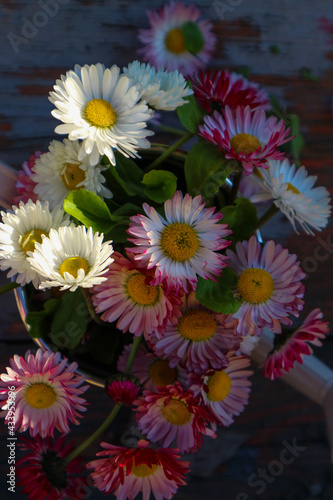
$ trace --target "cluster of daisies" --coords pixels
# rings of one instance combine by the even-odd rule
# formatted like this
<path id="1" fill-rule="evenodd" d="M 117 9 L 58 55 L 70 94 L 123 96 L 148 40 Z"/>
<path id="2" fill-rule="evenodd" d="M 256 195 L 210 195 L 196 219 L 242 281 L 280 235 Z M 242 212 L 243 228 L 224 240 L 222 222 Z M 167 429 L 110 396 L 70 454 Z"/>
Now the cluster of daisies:
<path id="1" fill-rule="evenodd" d="M 329 192 L 323 187 L 314 187 L 316 178 L 287 159 L 280 147 L 291 139 L 289 127 L 272 113 L 268 93 L 242 76 L 227 70 L 211 72 L 204 69 L 215 45 L 211 22 L 202 19 L 198 7 L 173 1 L 160 10 L 149 13 L 150 29 L 140 31 L 144 64 L 136 60 L 122 69 L 101 64 L 77 66 L 58 79 L 50 96 L 53 116 L 62 122 L 54 131 L 68 136 L 62 141 L 52 140 L 47 152 L 36 151 L 18 174 L 17 193 L 12 210 L 3 213 L 0 228 L 0 268 L 22 286 L 31 284 L 37 290 L 54 289 L 67 294 L 82 289 L 94 318 L 132 339 L 118 355 L 115 370 L 119 373 L 107 381 L 106 390 L 118 409 L 125 404 L 133 410 L 141 438 L 135 447 L 122 447 L 102 442 L 103 451 L 87 465 L 96 488 L 122 500 L 133 499 L 140 493 L 148 500 L 151 492 L 157 500 L 171 499 L 189 472 L 189 463 L 180 459 L 182 453 L 196 453 L 206 438 L 215 438 L 218 426 L 230 426 L 248 403 L 251 384 L 250 353 L 265 327 L 275 333 L 275 345 L 264 366 L 265 376 L 273 379 L 286 373 L 312 351 L 309 344 L 320 345 L 329 328 L 319 308 L 312 311 L 298 328 L 292 328 L 304 307 L 305 275 L 296 256 L 272 240 L 261 244 L 255 234 L 231 245 L 232 230 L 223 220 L 223 207 L 199 194 L 195 197 L 178 187 L 162 204 L 148 197 L 139 209 L 128 216 L 126 244 L 112 241 L 112 228 L 108 238 L 65 213 L 64 202 L 70 193 L 82 190 L 93 193 L 110 212 L 118 187 L 111 184 L 109 173 L 117 170 L 118 158 L 135 159 L 150 147 L 155 111 L 173 111 L 187 104 L 190 96 L 202 118 L 196 131 L 197 139 L 215 150 L 217 157 L 237 163 L 242 196 L 249 192 L 252 203 L 268 201 L 287 216 L 296 231 L 301 227 L 308 235 L 325 227 L 331 212 Z M 38 350 L 35 355 L 28 352 L 24 358 L 15 355 L 0 380 L 1 415 L 18 432 L 29 432 L 34 441 L 22 438 L 22 448 L 28 451 L 18 476 L 31 500 L 38 489 L 41 500 L 51 490 L 54 499 L 74 498 L 81 484 L 79 457 L 65 438 L 85 407 L 83 377 L 76 372 L 77 365 L 52 352 Z M 196 293 L 200 282 L 223 282 L 226 267 L 236 277 L 230 292 L 238 302 L 238 310 L 225 314 L 201 303 Z M 10 406 L 15 394 L 15 412 Z M 54 442 L 55 430 L 62 436 Z"/>

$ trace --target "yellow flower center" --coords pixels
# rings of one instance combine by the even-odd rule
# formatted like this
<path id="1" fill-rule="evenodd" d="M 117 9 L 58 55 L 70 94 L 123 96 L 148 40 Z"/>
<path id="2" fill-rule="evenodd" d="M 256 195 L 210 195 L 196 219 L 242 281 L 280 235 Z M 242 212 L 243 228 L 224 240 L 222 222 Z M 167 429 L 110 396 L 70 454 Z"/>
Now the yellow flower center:
<path id="1" fill-rule="evenodd" d="M 287 186 L 287 191 L 289 190 L 296 194 L 300 194 L 300 191 L 294 186 L 290 183 L 288 181 Z"/>
<path id="2" fill-rule="evenodd" d="M 53 405 L 57 398 L 56 392 L 54 390 L 51 386 L 45 383 L 36 383 L 29 386 L 26 391 L 25 395 L 25 399 L 28 404 L 34 408 L 39 409 L 44 409 L 49 407 Z"/>
<path id="3" fill-rule="evenodd" d="M 182 262 L 189 260 L 194 256 L 199 246 L 199 241 L 196 232 L 192 227 L 185 223 L 172 223 L 165 228 L 162 234 L 161 241 L 161 245 L 166 255 L 175 261 Z"/>
<path id="4" fill-rule="evenodd" d="M 42 235 L 46 235 L 46 237 L 48 233 L 42 230 L 38 229 L 32 229 L 23 235 L 21 241 L 21 245 L 23 252 L 27 253 L 29 251 L 33 252 L 35 248 L 35 243 L 42 243 Z"/>
<path id="5" fill-rule="evenodd" d="M 209 377 L 207 383 L 209 390 L 207 397 L 212 401 L 221 401 L 225 399 L 228 395 L 230 391 L 231 387 L 231 380 L 228 374 L 224 371 L 216 371 L 213 375 Z"/>
<path id="6" fill-rule="evenodd" d="M 66 272 L 70 274 L 75 278 L 77 278 L 79 269 L 83 269 L 85 273 L 86 274 L 87 274 L 89 270 L 89 266 L 87 260 L 79 256 L 76 257 L 72 257 L 68 258 L 64 261 L 62 263 L 59 269 L 59 272 L 63 278 L 64 276 L 65 271 Z"/>
<path id="7" fill-rule="evenodd" d="M 133 463 L 131 473 L 132 474 L 140 478 L 148 477 L 149 476 L 153 474 L 154 474 L 158 467 L 158 465 L 156 464 L 152 464 L 152 467 L 150 467 L 146 464 L 135 465 L 134 461 Z"/>
<path id="8" fill-rule="evenodd" d="M 271 296 L 274 289 L 274 285 L 272 277 L 268 272 L 262 269 L 256 268 L 249 268 L 242 271 L 238 278 L 237 284 L 237 288 L 240 294 L 245 301 L 255 304 L 263 303 L 267 301 Z"/>
<path id="9" fill-rule="evenodd" d="M 181 28 L 172 28 L 168 33 L 165 39 L 165 44 L 167 49 L 171 52 L 175 54 L 179 54 L 185 52 L 186 48 L 184 36 Z"/>
<path id="10" fill-rule="evenodd" d="M 168 361 L 164 360 L 158 360 L 151 365 L 149 372 L 150 377 L 154 383 L 158 386 L 166 386 L 174 383 L 177 377 L 177 372 L 175 368 L 170 368 Z"/>
<path id="11" fill-rule="evenodd" d="M 68 190 L 76 190 L 80 189 L 82 188 L 77 186 L 82 183 L 86 177 L 85 171 L 80 168 L 80 165 L 76 164 L 70 164 L 70 163 L 65 165 L 63 170 L 61 176 L 63 183 Z"/>
<path id="12" fill-rule="evenodd" d="M 261 145 L 257 137 L 251 135 L 251 134 L 244 133 L 240 133 L 230 139 L 230 143 L 231 147 L 235 149 L 236 153 L 242 153 L 246 154 L 254 152 L 257 148 L 261 147 Z"/>
<path id="13" fill-rule="evenodd" d="M 214 318 L 212 313 L 208 311 L 200 309 L 190 309 L 184 313 L 179 322 L 178 327 L 180 333 L 183 337 L 192 341 L 203 341 L 207 340 L 213 336 L 216 330 L 216 322 Z"/>
<path id="14" fill-rule="evenodd" d="M 127 293 L 136 303 L 144 306 L 149 305 L 155 304 L 159 298 L 160 292 L 159 286 L 155 286 L 147 285 L 145 282 L 146 276 L 140 273 L 132 274 L 127 283 Z"/>
<path id="15" fill-rule="evenodd" d="M 178 425 L 180 426 L 185 424 L 189 422 L 191 415 L 188 409 L 187 403 L 184 401 L 180 401 L 174 397 L 167 405 L 162 408 L 162 413 L 165 419 L 170 423 L 174 425 Z"/>
<path id="16" fill-rule="evenodd" d="M 93 125 L 100 127 L 109 127 L 113 125 L 116 121 L 117 116 L 115 111 L 111 104 L 107 101 L 102 99 L 94 99 L 89 101 L 86 107 L 85 112 L 85 119 Z"/>

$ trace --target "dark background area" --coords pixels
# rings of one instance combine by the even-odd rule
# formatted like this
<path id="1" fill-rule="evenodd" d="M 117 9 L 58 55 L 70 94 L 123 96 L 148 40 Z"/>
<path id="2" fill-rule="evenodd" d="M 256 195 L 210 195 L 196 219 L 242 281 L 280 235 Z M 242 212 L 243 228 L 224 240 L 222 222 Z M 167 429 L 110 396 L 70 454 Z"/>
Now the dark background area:
<path id="1" fill-rule="evenodd" d="M 81 65 L 101 62 L 108 66 L 115 64 L 123 67 L 136 58 L 138 28 L 149 27 L 145 9 L 152 9 L 160 3 L 146 1 L 72 0 L 58 2 L 58 11 L 41 26 L 29 32 L 28 22 L 38 24 L 38 13 L 41 9 L 41 1 L 2 0 L 0 8 L 0 160 L 16 168 L 36 150 L 46 150 L 50 141 L 56 137 L 53 131 L 58 122 L 50 115 L 52 106 L 47 97 L 56 79 L 77 63 Z M 298 114 L 306 144 L 301 155 L 302 162 L 312 174 L 318 175 L 318 185 L 324 185 L 333 193 L 333 122 L 332 107 L 333 85 L 333 4 L 331 0 L 280 1 L 268 0 L 193 1 L 201 8 L 203 16 L 212 20 L 217 40 L 215 54 L 209 65 L 211 69 L 247 70 L 250 79 L 260 84 L 279 99 L 285 112 Z M 273 382 L 264 379 L 258 368 L 254 367 L 253 387 L 249 406 L 230 429 L 221 431 L 218 440 L 206 444 L 207 448 L 196 456 L 188 486 L 179 489 L 177 500 L 209 498 L 213 500 L 296 500 L 333 499 L 333 473 L 330 450 L 322 408 L 310 401 L 280 380 Z M 305 314 L 317 306 L 322 309 L 325 319 L 333 323 L 332 275 L 333 251 L 320 261 L 314 257 L 320 241 L 329 242 L 332 237 L 332 223 L 317 236 L 296 235 L 286 219 L 278 216 L 263 233 L 265 238 L 272 237 L 297 255 L 308 275 Z M 23 329 L 12 292 L 0 298 L 0 367 L 2 373 L 13 353 L 23 355 L 26 350 L 35 347 Z M 92 388 L 86 393 L 90 404 L 81 425 L 73 430 L 71 436 L 78 441 L 97 427 L 108 413 L 111 405 L 101 389 Z M 22 497 L 19 491 L 9 496 L 5 476 L 8 472 L 5 426 L 0 424 L 1 444 L 1 498 Z M 285 445 L 295 441 L 304 448 L 294 462 L 279 468 L 276 464 Z M 333 369 L 333 338 L 331 333 L 316 354 Z M 126 441 L 126 415 L 122 414 L 124 422 L 110 429 L 103 439 L 110 442 L 116 434 Z M 264 489 L 257 484 L 260 469 L 271 470 Z M 98 449 L 98 443 L 85 452 L 86 461 L 91 460 Z M 14 44 L 12 34 L 21 37 L 28 33 L 23 42 Z M 105 498 L 94 490 L 87 499 Z M 5 273 L 1 274 L 1 282 L 6 283 Z"/>

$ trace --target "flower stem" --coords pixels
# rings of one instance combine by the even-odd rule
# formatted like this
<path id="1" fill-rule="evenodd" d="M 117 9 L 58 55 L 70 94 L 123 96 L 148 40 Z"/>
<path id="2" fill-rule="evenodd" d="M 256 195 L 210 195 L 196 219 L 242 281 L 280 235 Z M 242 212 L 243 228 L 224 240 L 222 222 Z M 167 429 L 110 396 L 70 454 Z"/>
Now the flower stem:
<path id="1" fill-rule="evenodd" d="M 82 294 L 84 298 L 90 315 L 95 322 L 100 325 L 105 327 L 106 326 L 105 322 L 100 319 L 100 318 L 96 313 L 93 305 L 92 302 L 90 294 L 87 288 L 85 288 L 81 287 Z"/>
<path id="2" fill-rule="evenodd" d="M 1 287 L 0 288 L 0 295 L 4 294 L 5 293 L 18 287 L 20 287 L 20 284 L 14 281 L 12 281 L 6 284 Z"/>
<path id="3" fill-rule="evenodd" d="M 145 172 L 148 172 L 152 170 L 159 165 L 168 157 L 181 146 L 191 138 L 195 135 L 191 132 L 187 132 L 177 141 L 167 149 L 157 158 L 145 169 Z"/>
<path id="4" fill-rule="evenodd" d="M 61 465 L 64 468 L 75 458 L 80 454 L 98 438 L 109 426 L 113 421 L 122 406 L 122 403 L 115 405 L 107 418 L 95 432 L 75 449 L 64 458 Z M 141 342 L 142 335 L 139 337 L 135 337 L 128 359 L 125 370 L 124 374 L 130 374 L 136 354 Z"/>
<path id="5" fill-rule="evenodd" d="M 278 206 L 277 208 L 275 204 L 272 204 L 270 208 L 265 212 L 259 220 L 258 222 L 257 229 L 258 229 L 261 227 L 272 217 L 279 211 Z"/>

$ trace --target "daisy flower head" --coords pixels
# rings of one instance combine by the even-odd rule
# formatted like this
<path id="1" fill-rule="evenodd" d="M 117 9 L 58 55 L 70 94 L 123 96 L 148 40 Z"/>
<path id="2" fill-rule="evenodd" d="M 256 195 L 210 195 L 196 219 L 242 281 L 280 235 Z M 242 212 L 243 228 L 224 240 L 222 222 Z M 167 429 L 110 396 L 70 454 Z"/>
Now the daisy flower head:
<path id="1" fill-rule="evenodd" d="M 176 446 L 183 452 L 190 452 L 194 453 L 202 446 L 203 435 L 207 435 L 213 438 L 217 436 L 209 426 L 215 421 L 206 409 L 199 404 L 199 399 L 194 396 L 191 390 L 184 391 L 178 382 L 173 385 L 169 385 L 166 387 L 157 387 L 155 391 L 144 391 L 142 396 L 133 403 L 137 406 L 136 420 L 140 431 L 148 437 L 146 438 L 153 442 L 157 442 L 162 446 L 168 447 L 176 439 Z"/>
<path id="2" fill-rule="evenodd" d="M 166 4 L 159 10 L 147 12 L 150 24 L 150 29 L 141 29 L 139 35 L 139 40 L 145 45 L 138 51 L 142 55 L 143 59 L 158 68 L 162 67 L 169 71 L 178 70 L 185 75 L 191 74 L 201 68 L 205 67 L 211 56 L 214 49 L 216 40 L 215 36 L 212 32 L 212 24 L 209 20 L 200 19 L 201 15 L 201 11 L 196 5 L 192 4 L 186 6 L 184 2 L 176 2 L 172 1 L 168 4 Z"/>
<path id="3" fill-rule="evenodd" d="M 331 199 L 328 190 L 324 187 L 313 187 L 318 176 L 309 176 L 304 166 L 297 168 L 295 164 L 290 164 L 289 159 L 281 161 L 268 161 L 269 169 L 261 171 L 261 183 L 263 191 L 254 196 L 255 201 L 265 201 L 271 198 L 277 207 L 285 214 L 290 221 L 295 231 L 297 232 L 296 226 L 298 223 L 307 234 L 314 234 L 312 229 L 319 231 L 327 225 L 332 208 L 329 203 Z"/>
<path id="4" fill-rule="evenodd" d="M 74 190 L 85 189 L 98 195 L 102 198 L 112 198 L 112 193 L 104 185 L 105 179 L 101 173 L 107 166 L 100 164 L 101 156 L 97 154 L 97 164 L 91 164 L 90 155 L 86 155 L 82 160 L 78 160 L 80 148 L 80 142 L 77 140 L 71 141 L 65 138 L 62 142 L 53 140 L 49 147 L 49 151 L 38 158 L 35 163 L 32 179 L 35 184 L 34 191 L 38 196 L 40 200 L 48 200 L 51 208 L 57 205 L 61 205 L 68 193 Z"/>
<path id="5" fill-rule="evenodd" d="M 23 162 L 22 166 L 22 170 L 19 171 L 17 176 L 16 187 L 18 195 L 13 200 L 13 204 L 18 205 L 21 201 L 26 204 L 30 198 L 35 204 L 39 196 L 33 191 L 36 184 L 32 179 L 33 169 L 36 161 L 43 153 L 39 151 L 35 151 L 33 155 L 31 155 L 28 161 Z"/>
<path id="6" fill-rule="evenodd" d="M 184 297 L 182 305 L 180 309 L 182 314 L 176 325 L 170 324 L 166 326 L 163 338 L 159 339 L 152 338 L 152 343 L 155 354 L 160 357 L 165 358 L 169 358 L 171 367 L 175 367 L 178 363 L 184 368 L 189 371 L 193 371 L 200 374 L 209 369 L 214 369 L 218 370 L 224 368 L 228 363 L 226 355 L 229 351 L 234 351 L 239 348 L 241 340 L 241 335 L 236 333 L 237 321 L 230 321 L 230 316 L 214 312 L 201 305 L 195 296 L 195 292 L 191 292 Z"/>
<path id="7" fill-rule="evenodd" d="M 143 333 L 148 341 L 153 332 L 163 331 L 169 318 L 179 315 L 178 306 L 180 301 L 175 293 L 171 290 L 167 290 L 164 284 L 152 285 L 153 274 L 147 272 L 118 252 L 113 252 L 114 261 L 105 274 L 105 281 L 92 289 L 92 298 L 95 309 L 98 314 L 102 313 L 101 320 L 108 322 L 118 321 L 116 327 L 124 333 L 128 331 L 136 336 L 140 336 Z"/>
<path id="8" fill-rule="evenodd" d="M 106 386 L 106 391 L 113 401 L 117 404 L 123 403 L 131 406 L 138 395 L 140 391 L 140 387 L 133 381 L 134 377 L 132 376 L 118 374 L 110 378 Z"/>
<path id="9" fill-rule="evenodd" d="M 282 334 L 274 337 L 274 347 L 263 366 L 265 377 L 273 380 L 290 371 L 294 366 L 296 361 L 302 364 L 304 356 L 312 354 L 313 351 L 309 344 L 317 346 L 322 346 L 321 340 L 325 338 L 329 330 L 329 323 L 322 321 L 323 315 L 320 309 L 316 308 L 306 318 L 302 325 L 295 330 L 283 332 Z"/>
<path id="10" fill-rule="evenodd" d="M 123 68 L 124 72 L 139 88 L 141 99 L 145 100 L 150 107 L 156 110 L 166 110 L 171 111 L 188 102 L 184 98 L 194 92 L 188 85 L 183 75 L 177 71 L 165 71 L 162 69 L 157 70 L 149 64 L 141 63 L 137 60 L 129 64 L 127 68 Z"/>
<path id="11" fill-rule="evenodd" d="M 161 216 L 154 208 L 145 203 L 142 205 L 147 216 L 139 215 L 131 217 L 128 233 L 135 237 L 128 240 L 137 246 L 128 250 L 135 254 L 134 258 L 142 262 L 148 269 L 155 268 L 155 276 L 151 284 L 156 285 L 164 281 L 178 290 L 182 288 L 188 292 L 188 283 L 191 289 L 195 289 L 198 275 L 206 279 L 214 279 L 214 276 L 219 276 L 226 265 L 226 257 L 216 252 L 229 246 L 230 242 L 223 238 L 232 233 L 226 224 L 219 223 L 223 216 L 222 212 L 214 213 L 215 208 L 206 208 L 201 196 L 191 197 L 188 193 L 184 196 L 180 191 L 176 191 L 172 198 L 164 203 L 165 218 Z"/>
<path id="12" fill-rule="evenodd" d="M 249 241 L 237 242 L 235 252 L 227 250 L 227 254 L 230 258 L 230 268 L 234 270 L 238 276 L 237 285 L 237 292 L 243 301 L 238 311 L 232 315 L 238 320 L 237 331 L 247 334 L 254 334 L 263 327 L 267 327 L 276 333 L 281 333 L 281 324 L 288 325 L 292 324 L 290 315 L 298 317 L 299 311 L 303 309 L 304 286 L 301 281 L 305 276 L 295 254 L 291 254 L 279 244 L 275 245 L 273 240 L 266 243 L 262 249 L 255 236 L 252 236 Z"/>
<path id="13" fill-rule="evenodd" d="M 27 203 L 20 202 L 18 207 L 13 206 L 12 211 L 2 212 L 2 223 L 0 223 L 0 269 L 5 270 L 10 269 L 7 275 L 8 278 L 15 276 L 16 281 L 22 286 L 31 282 L 37 289 L 41 279 L 39 272 L 32 268 L 28 257 L 34 252 L 37 244 L 42 241 L 43 235 L 48 235 L 51 229 L 56 229 L 70 224 L 69 217 L 59 206 L 50 211 L 48 201 L 41 202 L 38 199 L 35 204 L 30 198 Z"/>
<path id="14" fill-rule="evenodd" d="M 126 75 L 120 73 L 120 69 L 114 64 L 110 69 L 99 63 L 95 65 L 75 66 L 74 71 L 70 70 L 57 81 L 49 98 L 56 108 L 52 111 L 52 115 L 64 123 L 56 127 L 55 132 L 61 134 L 68 134 L 70 140 L 83 139 L 79 152 L 78 158 L 80 162 L 86 154 L 90 155 L 91 164 L 97 164 L 99 155 L 106 155 L 114 166 L 116 164 L 114 148 L 127 157 L 138 157 L 137 148 L 149 148 L 150 144 L 146 137 L 154 133 L 146 129 L 147 121 L 152 117 L 152 112 L 144 102 L 139 102 L 139 91 Z"/>
<path id="15" fill-rule="evenodd" d="M 196 396 L 201 396 L 205 406 L 210 410 L 216 420 L 222 425 L 227 427 L 234 422 L 234 416 L 239 414 L 244 410 L 245 406 L 248 402 L 251 384 L 248 377 L 254 373 L 250 370 L 247 370 L 250 364 L 249 358 L 242 356 L 229 356 L 229 364 L 224 370 L 214 371 L 209 371 L 200 376 L 190 372 L 188 380 L 189 386 Z"/>
<path id="16" fill-rule="evenodd" d="M 112 492 L 118 500 L 134 500 L 141 491 L 143 500 L 149 500 L 152 494 L 156 500 L 170 500 L 181 485 L 185 485 L 185 477 L 189 470 L 189 462 L 181 461 L 179 450 L 174 448 L 164 448 L 154 449 L 149 447 L 148 440 L 139 440 L 137 448 L 130 448 L 115 446 L 104 442 L 100 444 L 105 450 L 97 453 L 98 459 L 88 463 L 86 467 L 94 470 L 91 474 L 95 487 L 107 494 Z"/>
<path id="17" fill-rule="evenodd" d="M 42 289 L 54 287 L 61 287 L 60 290 L 66 290 L 75 291 L 78 287 L 89 288 L 100 283 L 106 279 L 103 275 L 106 273 L 109 265 L 113 260 L 110 256 L 114 252 L 110 241 L 103 242 L 103 234 L 96 233 L 94 234 L 91 227 L 87 230 L 85 226 L 76 226 L 74 227 L 62 227 L 57 231 L 53 229 L 49 232 L 49 237 L 44 237 L 42 243 L 36 243 L 35 252 L 28 258 L 32 268 L 42 276 L 39 288 Z"/>
<path id="18" fill-rule="evenodd" d="M 0 398 L 5 400 L 2 410 L 1 415 L 9 425 L 10 421 L 12 400 L 10 392 L 15 394 L 15 411 L 14 415 L 15 429 L 22 433 L 28 429 L 32 437 L 39 435 L 43 438 L 50 435 L 54 437 L 54 428 L 63 433 L 69 433 L 69 421 L 77 425 L 79 412 L 85 411 L 85 400 L 79 396 L 87 390 L 88 386 L 81 386 L 85 380 L 83 376 L 76 375 L 77 363 L 72 363 L 67 367 L 67 358 L 61 359 L 60 353 L 54 353 L 38 349 L 35 356 L 28 351 L 24 358 L 17 355 L 10 359 L 10 367 L 7 367 L 7 374 L 0 374 Z"/>
<path id="19" fill-rule="evenodd" d="M 245 78 L 239 74 L 230 72 L 226 70 L 220 71 L 215 71 L 212 75 L 210 70 L 201 71 L 194 76 L 190 77 L 195 98 L 208 114 L 214 109 L 214 105 L 220 108 L 227 106 L 235 110 L 237 106 L 250 107 L 252 111 L 259 108 L 265 110 L 270 108 L 270 103 L 269 98 L 265 91 L 259 88 L 257 84 L 250 82 Z"/>
<path id="20" fill-rule="evenodd" d="M 274 160 L 283 159 L 284 153 L 276 149 L 286 142 L 293 138 L 288 136 L 291 129 L 285 127 L 283 120 L 278 121 L 275 116 L 266 117 L 264 109 L 258 109 L 252 112 L 250 106 L 243 107 L 239 106 L 234 111 L 227 105 L 220 115 L 219 111 L 214 111 L 213 115 L 206 115 L 204 118 L 204 125 L 199 125 L 199 135 L 210 142 L 217 145 L 219 149 L 225 153 L 225 157 L 229 159 L 234 159 L 238 161 L 242 164 L 245 174 L 250 175 L 255 167 L 269 168 L 267 162 L 269 159 Z"/>
<path id="21" fill-rule="evenodd" d="M 74 448 L 73 443 L 65 444 L 66 435 L 62 435 L 54 441 L 49 437 L 42 439 L 38 435 L 32 440 L 20 436 L 19 446 L 21 450 L 29 452 L 24 457 L 17 462 L 16 467 L 18 482 L 18 486 L 23 487 L 23 493 L 28 495 L 29 500 L 43 499 L 62 500 L 68 500 L 77 498 L 77 492 L 82 490 L 87 481 L 85 477 L 80 476 L 84 469 L 80 464 L 82 459 L 78 456 L 68 464 L 65 468 L 60 471 L 61 462 Z"/>
<path id="22" fill-rule="evenodd" d="M 141 344 L 138 351 L 133 364 L 131 373 L 138 379 L 143 389 L 151 391 L 160 386 L 163 387 L 179 382 L 182 387 L 185 388 L 187 379 L 187 372 L 179 365 L 171 367 L 168 360 L 159 358 L 153 353 L 148 350 L 145 346 Z M 117 368 L 120 372 L 124 372 L 132 345 L 126 345 L 121 355 L 118 357 Z"/>

